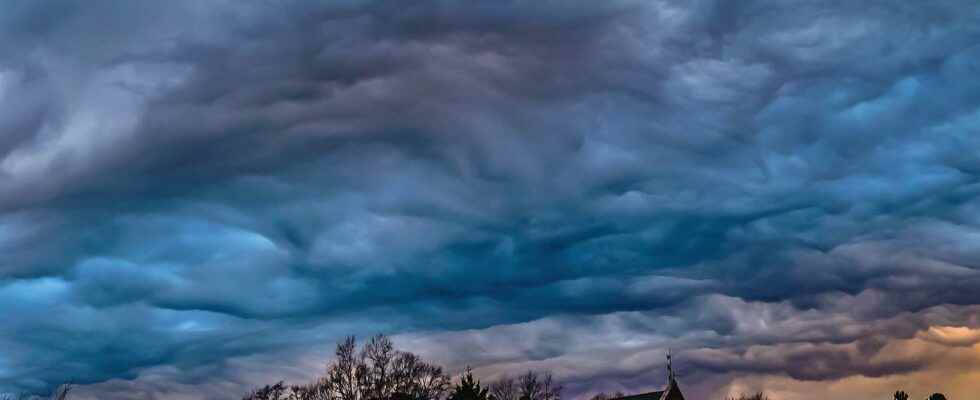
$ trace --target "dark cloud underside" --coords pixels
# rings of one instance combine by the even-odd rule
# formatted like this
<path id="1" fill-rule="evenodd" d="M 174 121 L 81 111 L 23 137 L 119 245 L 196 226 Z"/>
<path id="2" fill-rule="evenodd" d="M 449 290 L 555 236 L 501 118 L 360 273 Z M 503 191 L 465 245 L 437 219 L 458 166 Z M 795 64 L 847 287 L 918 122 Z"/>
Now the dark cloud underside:
<path id="1" fill-rule="evenodd" d="M 896 2 L 566 2 L 260 2 L 188 2 L 13 2 L 0 20 L 0 306 L 6 316 L 0 334 L 0 390 L 42 391 L 69 379 L 111 398 L 234 398 L 254 380 L 304 374 L 286 370 L 313 344 L 326 349 L 339 334 L 387 331 L 452 366 L 475 364 L 491 375 L 513 365 L 552 367 L 576 395 L 596 387 L 636 389 L 651 385 L 649 371 L 667 345 L 677 349 L 705 394 L 730 382 L 732 374 L 778 375 L 805 382 L 892 376 L 937 368 L 937 353 L 908 351 L 903 359 L 883 355 L 899 346 L 971 346 L 938 326 L 978 327 L 980 167 L 980 8 L 972 1 Z"/>

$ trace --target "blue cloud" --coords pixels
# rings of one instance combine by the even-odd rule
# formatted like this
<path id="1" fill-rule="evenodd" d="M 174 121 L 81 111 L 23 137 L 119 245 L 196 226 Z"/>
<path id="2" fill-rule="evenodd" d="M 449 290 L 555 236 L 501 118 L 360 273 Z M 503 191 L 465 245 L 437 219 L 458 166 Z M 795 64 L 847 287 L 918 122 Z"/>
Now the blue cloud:
<path id="1" fill-rule="evenodd" d="M 612 2 L 508 2 L 474 6 L 430 1 L 407 7 L 386 2 L 223 6 L 216 4 L 135 2 L 126 6 L 18 3 L 0 25 L 0 192 L 0 304 L 10 320 L 0 331 L 0 389 L 42 392 L 69 379 L 121 399 L 127 390 L 149 399 L 191 382 L 212 398 L 236 398 L 223 384 L 247 385 L 260 364 L 272 371 L 345 333 L 395 332 L 437 355 L 431 337 L 444 338 L 448 349 L 482 348 L 469 361 L 442 354 L 456 368 L 470 361 L 491 373 L 509 363 L 530 362 L 558 369 L 576 361 L 581 367 L 563 376 L 578 394 L 593 384 L 637 389 L 651 361 L 622 361 L 625 350 L 645 354 L 670 345 L 691 356 L 691 373 L 707 382 L 723 382 L 729 370 L 821 381 L 855 375 L 884 376 L 929 367 L 925 357 L 872 364 L 860 359 L 935 322 L 968 324 L 980 279 L 970 238 L 976 234 L 978 91 L 978 7 L 969 2 L 845 5 L 708 2 L 688 3 Z M 588 363 L 575 359 L 591 345 L 564 331 L 583 323 L 620 345 Z M 495 335 L 526 336 L 535 346 L 512 351 Z M 746 327 L 747 320 L 767 320 L 769 334 Z M 751 345 L 768 346 L 763 358 L 746 357 Z"/>

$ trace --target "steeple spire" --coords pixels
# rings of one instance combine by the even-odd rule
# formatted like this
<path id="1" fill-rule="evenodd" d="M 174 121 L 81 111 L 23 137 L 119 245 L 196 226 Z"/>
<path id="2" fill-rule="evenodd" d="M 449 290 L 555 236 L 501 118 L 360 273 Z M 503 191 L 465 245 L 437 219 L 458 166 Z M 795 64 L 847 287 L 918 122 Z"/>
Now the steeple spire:
<path id="1" fill-rule="evenodd" d="M 672 368 L 672 363 L 670 350 L 668 347 L 666 355 L 666 364 L 668 383 L 674 381 L 674 376 L 675 378 L 674 372 Z"/>

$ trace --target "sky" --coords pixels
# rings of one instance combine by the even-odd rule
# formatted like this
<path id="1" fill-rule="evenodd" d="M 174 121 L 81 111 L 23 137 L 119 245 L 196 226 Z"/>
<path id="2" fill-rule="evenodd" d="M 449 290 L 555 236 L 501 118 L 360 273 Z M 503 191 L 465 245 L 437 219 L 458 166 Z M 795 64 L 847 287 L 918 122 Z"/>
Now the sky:
<path id="1" fill-rule="evenodd" d="M 470 364 L 484 381 L 530 369 L 552 371 L 572 400 L 603 391 L 654 391 L 665 382 L 664 352 L 670 348 L 682 390 L 694 400 L 766 389 L 773 399 L 886 398 L 901 388 L 917 399 L 939 390 L 952 399 L 972 399 L 980 389 L 980 74 L 980 3 L 973 1 L 418 1 L 6 1 L 0 24 L 0 391 L 44 393 L 63 382 L 75 382 L 77 399 L 237 399 L 256 384 L 306 381 L 322 373 L 338 338 L 389 333 L 397 345 L 456 371 Z"/>

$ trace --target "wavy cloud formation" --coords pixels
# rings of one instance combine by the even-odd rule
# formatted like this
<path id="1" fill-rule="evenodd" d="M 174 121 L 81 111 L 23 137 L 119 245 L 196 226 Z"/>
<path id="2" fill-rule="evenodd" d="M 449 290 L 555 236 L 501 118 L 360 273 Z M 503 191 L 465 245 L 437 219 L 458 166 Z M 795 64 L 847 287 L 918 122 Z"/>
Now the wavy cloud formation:
<path id="1" fill-rule="evenodd" d="M 900 378 L 919 390 L 938 371 L 962 371 L 947 393 L 969 393 L 968 378 L 977 373 L 980 236 L 980 134 L 980 7 L 968 0 L 921 3 L 865 2 L 830 6 L 822 2 L 624 1 L 454 3 L 349 1 L 330 4 L 292 1 L 275 3 L 173 2 L 14 2 L 0 19 L 0 305 L 6 317 L 0 332 L 0 390 L 44 392 L 64 380 L 78 382 L 83 398 L 236 398 L 251 384 L 318 373 L 335 339 L 345 334 L 394 333 L 398 342 L 456 368 L 472 363 L 487 378 L 520 367 L 550 367 L 574 396 L 601 390 L 641 390 L 662 384 L 662 350 L 676 349 L 687 391 L 705 396 L 768 385 L 784 400 L 814 393 L 813 384 L 881 396 Z"/>

